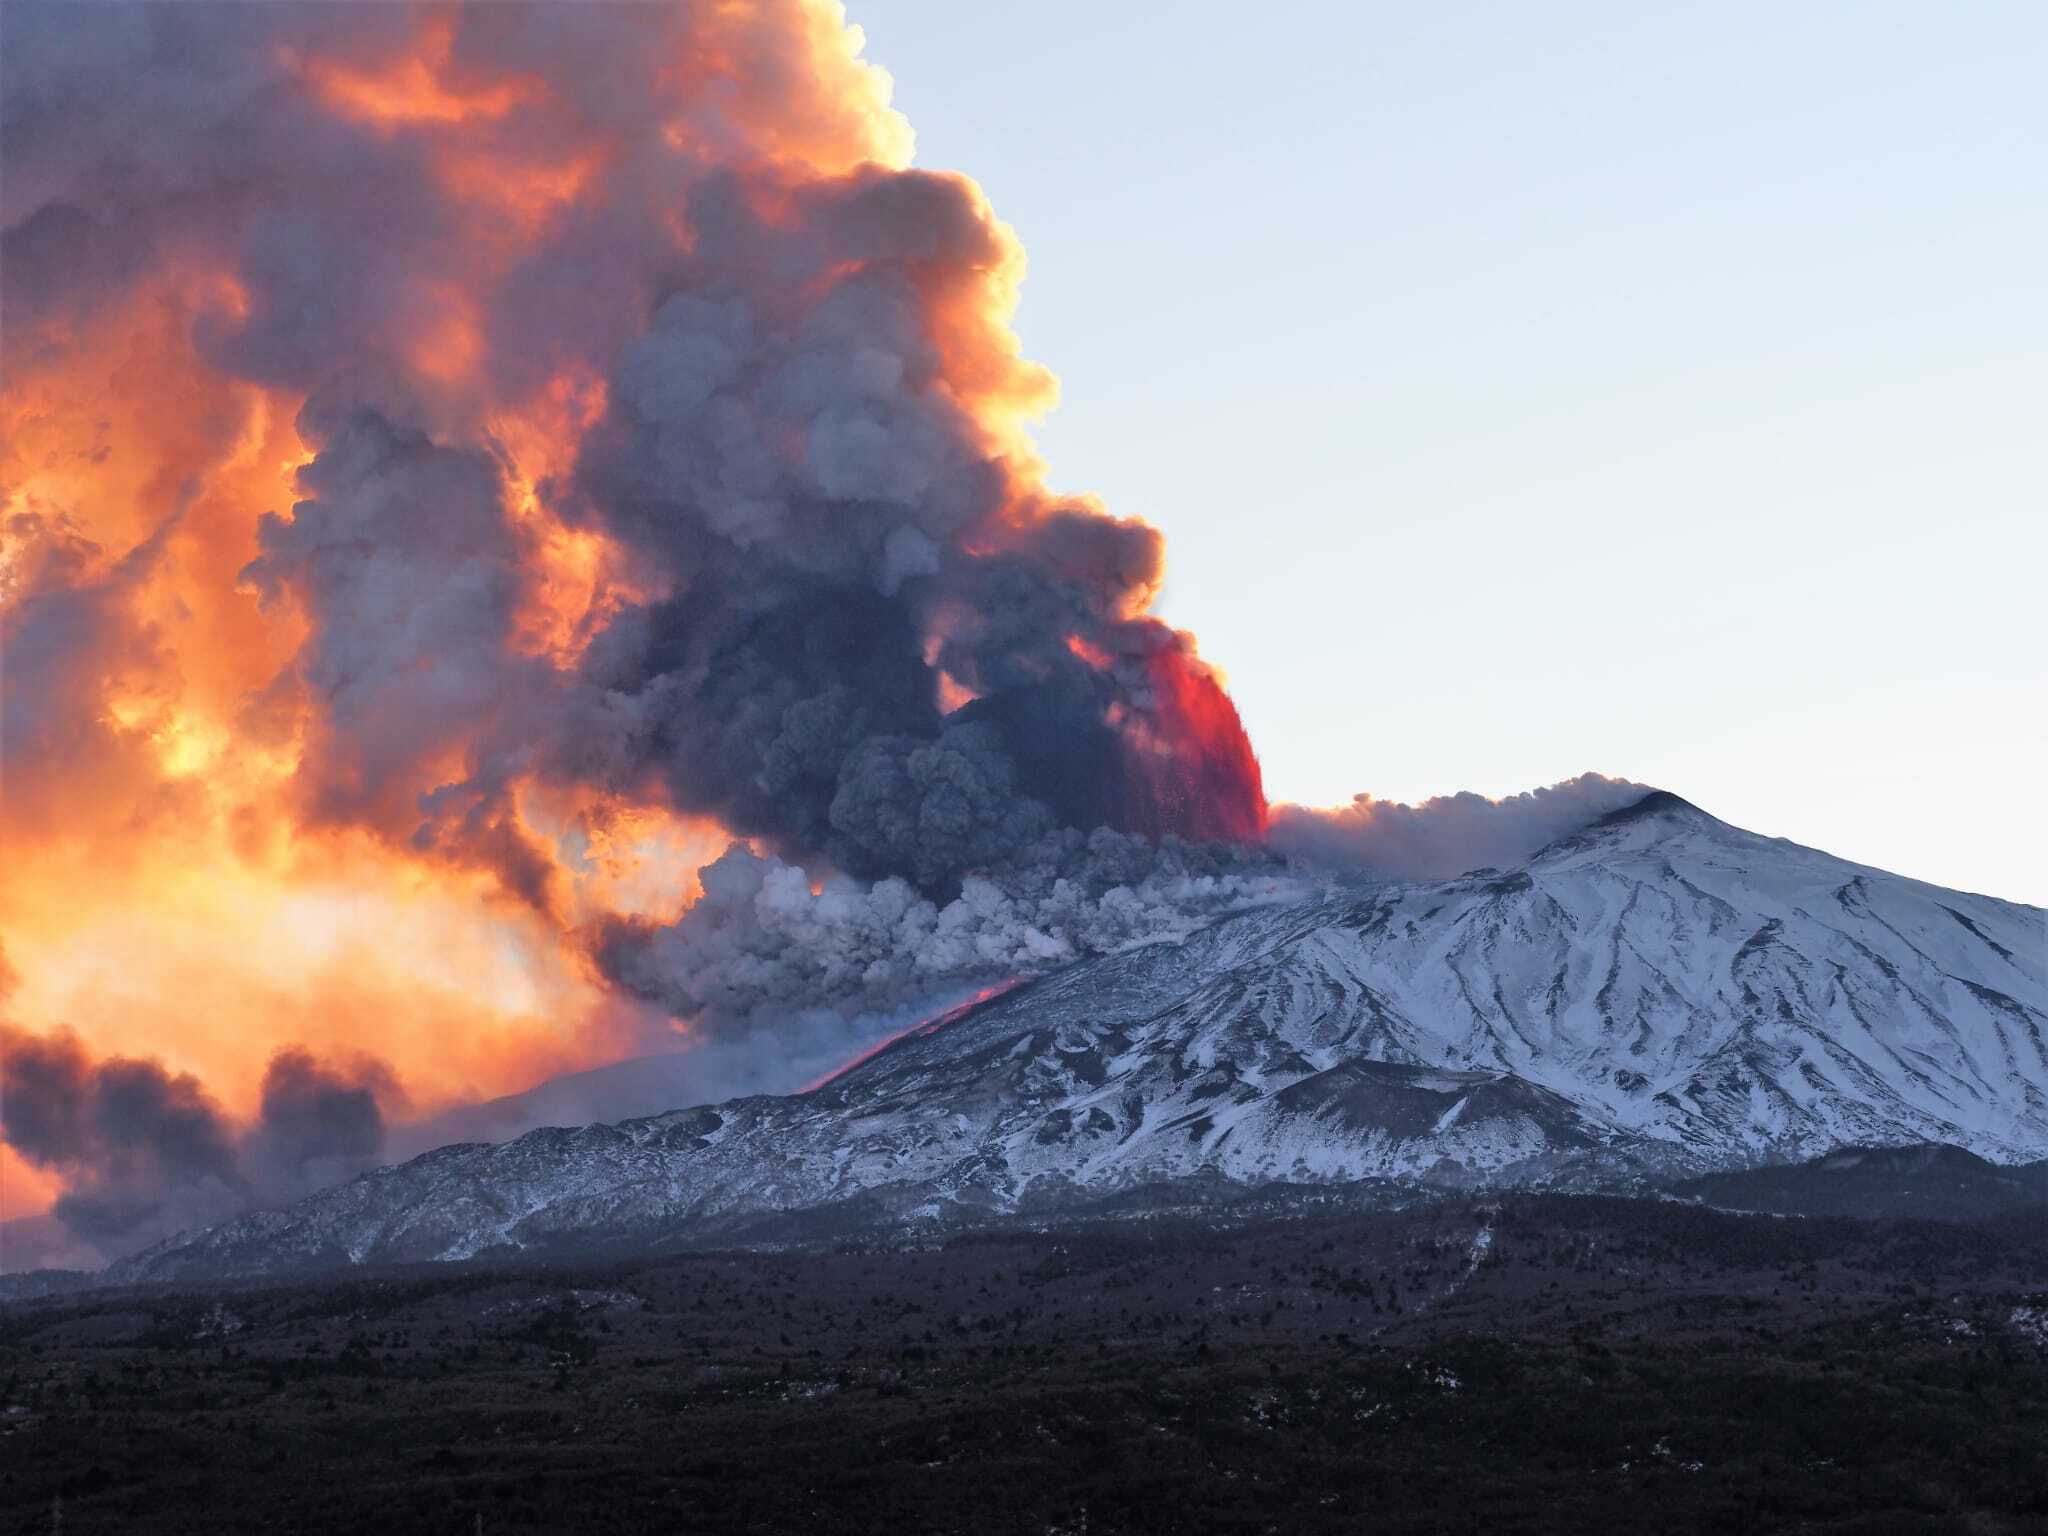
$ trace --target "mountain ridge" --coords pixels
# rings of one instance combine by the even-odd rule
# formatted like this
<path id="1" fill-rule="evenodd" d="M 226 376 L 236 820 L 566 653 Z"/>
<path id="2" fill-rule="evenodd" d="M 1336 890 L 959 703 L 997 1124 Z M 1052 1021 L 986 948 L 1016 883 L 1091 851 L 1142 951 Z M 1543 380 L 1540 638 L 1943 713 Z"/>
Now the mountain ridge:
<path id="1" fill-rule="evenodd" d="M 2003 1216 L 2048 1215 L 2048 1159 L 2000 1166 L 1954 1145 L 1846 1146 L 1806 1162 L 1704 1175 L 1675 1184 L 1673 1193 L 1729 1212 L 1870 1219 L 1909 1217 L 1955 1221 L 1985 1221 Z"/>
<path id="2" fill-rule="evenodd" d="M 317 1264 L 466 1257 L 602 1231 L 655 1231 L 769 1211 L 821 1208 L 865 1194 L 911 1222 L 1209 1174 L 1243 1184 L 1369 1180 L 1580 1187 L 1780 1163 L 1863 1142 L 1950 1141 L 1997 1162 L 2048 1157 L 2048 979 L 2041 971 L 2042 910 L 1929 886 L 1732 827 L 1661 790 L 1541 849 L 1517 869 L 1330 891 L 1307 902 L 1244 911 L 1178 941 L 1085 960 L 982 1004 L 940 1028 L 913 1030 L 805 1094 L 743 1098 L 610 1125 L 535 1132 L 505 1146 L 454 1145 L 274 1211 L 164 1245 L 116 1266 L 123 1279 Z"/>

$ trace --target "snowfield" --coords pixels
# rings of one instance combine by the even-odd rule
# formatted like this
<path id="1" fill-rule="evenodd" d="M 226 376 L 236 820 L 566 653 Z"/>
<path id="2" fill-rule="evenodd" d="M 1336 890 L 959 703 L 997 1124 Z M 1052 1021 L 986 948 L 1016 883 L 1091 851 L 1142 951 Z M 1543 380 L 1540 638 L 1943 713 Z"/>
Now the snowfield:
<path id="1" fill-rule="evenodd" d="M 1949 1142 L 2003 1163 L 2048 1156 L 2048 932 L 2041 909 L 1933 887 L 1730 827 L 1673 796 L 1658 793 L 1538 852 L 1523 868 L 1363 889 L 1241 914 L 1188 937 L 1082 963 L 996 998 L 941 1029 L 913 1032 L 807 1095 L 739 1100 L 615 1125 L 539 1131 L 502 1146 L 450 1146 L 276 1211 L 166 1244 L 119 1267 L 124 1279 L 274 1270 L 307 1264 L 457 1258 L 589 1233 L 670 1228 L 693 1219 L 821 1206 L 866 1194 L 902 1216 L 960 1206 L 1005 1210 L 1207 1172 L 1245 1183 L 1393 1178 L 1518 1185 L 1743 1166 L 1863 1143 Z"/>

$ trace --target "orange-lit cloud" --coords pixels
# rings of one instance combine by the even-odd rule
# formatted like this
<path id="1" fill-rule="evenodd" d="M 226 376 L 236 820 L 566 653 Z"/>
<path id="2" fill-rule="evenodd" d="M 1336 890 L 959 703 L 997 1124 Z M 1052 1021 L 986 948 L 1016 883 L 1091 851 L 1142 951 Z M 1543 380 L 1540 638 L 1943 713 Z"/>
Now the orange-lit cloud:
<path id="1" fill-rule="evenodd" d="M 1056 392 L 1011 330 L 1024 256 L 971 181 L 908 169 L 912 138 L 839 6 L 820 0 L 737 0 L 692 6 L 154 7 L 139 30 L 50 14 L 10 31 L 7 94 L 45 130 L 10 148 L 0 422 L 0 643 L 6 644 L 0 933 L 16 977 L 6 1016 L 35 1039 L 72 1028 L 93 1057 L 144 1056 L 201 1079 L 229 1117 L 254 1115 L 270 1059 L 286 1045 L 388 1062 L 416 1111 L 499 1093 L 661 1041 L 669 1021 L 620 995 L 593 956 L 591 935 L 618 921 L 672 922 L 731 835 L 864 878 L 900 874 L 935 892 L 1061 826 L 1243 839 L 1264 822 L 1256 761 L 1216 676 L 1148 611 L 1163 568 L 1156 532 L 1048 490 L 1028 430 Z M 11 1202 L 40 1200 L 50 1177 L 7 1163 Z"/>

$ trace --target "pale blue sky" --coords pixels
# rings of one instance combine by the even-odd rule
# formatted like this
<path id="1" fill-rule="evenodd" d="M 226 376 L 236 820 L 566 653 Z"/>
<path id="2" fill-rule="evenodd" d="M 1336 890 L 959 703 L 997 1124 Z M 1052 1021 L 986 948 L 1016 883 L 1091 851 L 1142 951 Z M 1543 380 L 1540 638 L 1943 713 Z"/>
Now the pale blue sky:
<path id="1" fill-rule="evenodd" d="M 1327 4 L 979 5 L 923 0 L 850 0 L 918 135 L 918 163 L 973 174 L 1031 254 L 1020 328 L 1030 354 L 1061 375 L 1064 401 L 1041 434 L 1056 483 L 1158 523 L 1170 540 L 1166 617 L 1193 630 L 1230 677 L 1276 798 L 1418 797 L 1464 788 L 1500 795 L 1592 768 L 1668 786 L 1729 820 L 1923 878 L 2036 902 L 2048 899 L 2048 702 L 2042 601 L 2048 498 L 2040 432 L 2048 363 L 2048 4 Z"/>

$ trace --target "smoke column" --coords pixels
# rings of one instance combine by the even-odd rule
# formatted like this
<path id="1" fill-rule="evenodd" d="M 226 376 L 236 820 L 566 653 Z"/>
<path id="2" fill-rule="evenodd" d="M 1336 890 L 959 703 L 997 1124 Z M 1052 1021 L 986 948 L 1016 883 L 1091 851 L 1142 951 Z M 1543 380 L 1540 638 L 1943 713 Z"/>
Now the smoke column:
<path id="1" fill-rule="evenodd" d="M 1255 757 L 1194 641 L 1147 614 L 1163 568 L 1157 532 L 1049 488 L 1025 430 L 1055 393 L 1010 332 L 1022 253 L 968 179 L 910 169 L 910 133 L 834 4 L 105 6 L 7 6 L 0 83 L 8 166 L 0 203 L 4 832 L 0 927 L 20 978 L 10 1011 L 32 1036 L 74 1026 L 94 1051 L 157 1057 L 247 1119 L 258 1112 L 268 1056 L 291 1043 L 381 1056 L 427 1107 L 614 1057 L 663 1035 L 667 1016 L 592 963 L 621 923 L 673 921 L 729 839 L 841 880 L 899 882 L 943 908 L 977 871 L 1015 865 L 1065 829 L 1200 841 L 1256 837 L 1266 817 Z M 50 1187 L 16 1162 L 9 1186 Z"/>

